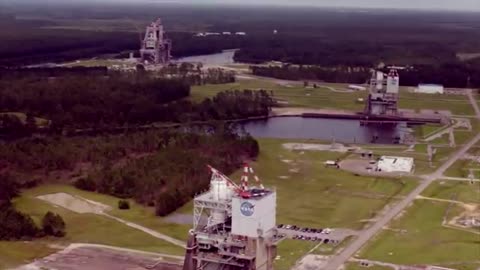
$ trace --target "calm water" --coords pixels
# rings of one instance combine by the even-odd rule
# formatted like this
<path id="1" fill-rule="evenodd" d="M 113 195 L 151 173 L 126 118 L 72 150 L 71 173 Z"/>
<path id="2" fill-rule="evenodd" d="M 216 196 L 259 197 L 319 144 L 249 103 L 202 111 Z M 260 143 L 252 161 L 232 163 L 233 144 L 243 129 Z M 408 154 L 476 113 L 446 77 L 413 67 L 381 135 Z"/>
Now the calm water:
<path id="1" fill-rule="evenodd" d="M 361 126 L 359 120 L 346 120 L 313 118 L 291 117 L 279 117 L 266 120 L 251 121 L 244 124 L 245 130 L 255 137 L 266 138 L 308 139 L 318 139 L 332 141 L 334 137 L 336 142 L 351 143 L 372 143 L 372 138 L 379 137 L 374 143 L 383 143 L 388 144 L 393 143 L 396 137 L 402 138 L 410 132 L 405 123 L 401 123 L 396 126 Z"/>
<path id="2" fill-rule="evenodd" d="M 204 65 L 225 65 L 234 63 L 233 57 L 235 52 L 235 50 L 226 50 L 221 53 L 205 55 L 194 56 L 181 58 L 177 59 L 176 62 L 184 62 L 201 63 Z"/>

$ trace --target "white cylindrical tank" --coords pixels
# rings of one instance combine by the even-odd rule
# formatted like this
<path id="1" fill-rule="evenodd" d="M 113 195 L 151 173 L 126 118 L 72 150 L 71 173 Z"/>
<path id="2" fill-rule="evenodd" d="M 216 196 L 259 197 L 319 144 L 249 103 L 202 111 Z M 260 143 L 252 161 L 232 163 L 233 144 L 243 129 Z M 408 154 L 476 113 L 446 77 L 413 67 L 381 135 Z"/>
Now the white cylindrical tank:
<path id="1" fill-rule="evenodd" d="M 210 188 L 212 196 L 212 199 L 219 201 L 231 200 L 231 199 L 233 195 L 233 190 L 229 187 L 227 182 L 223 179 L 217 179 L 212 179 L 211 183 L 210 184 Z"/>
<path id="2" fill-rule="evenodd" d="M 384 73 L 380 71 L 377 71 L 376 76 L 376 89 L 378 90 L 382 90 L 383 88 Z"/>

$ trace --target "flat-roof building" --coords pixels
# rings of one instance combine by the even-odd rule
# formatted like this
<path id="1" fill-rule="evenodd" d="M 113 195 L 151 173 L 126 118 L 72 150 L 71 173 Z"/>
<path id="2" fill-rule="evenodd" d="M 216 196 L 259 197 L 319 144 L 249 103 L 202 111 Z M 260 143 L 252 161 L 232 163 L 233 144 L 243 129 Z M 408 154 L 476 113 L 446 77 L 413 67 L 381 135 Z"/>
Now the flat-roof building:
<path id="1" fill-rule="evenodd" d="M 420 84 L 415 90 L 416 93 L 438 94 L 444 94 L 444 87 L 443 85 L 433 84 Z"/>
<path id="2" fill-rule="evenodd" d="M 382 156 L 379 160 L 377 164 L 377 168 L 383 172 L 389 172 L 393 173 L 397 172 L 404 173 L 409 173 L 413 171 L 414 165 L 414 159 L 410 157 L 402 157 L 386 156 Z"/>

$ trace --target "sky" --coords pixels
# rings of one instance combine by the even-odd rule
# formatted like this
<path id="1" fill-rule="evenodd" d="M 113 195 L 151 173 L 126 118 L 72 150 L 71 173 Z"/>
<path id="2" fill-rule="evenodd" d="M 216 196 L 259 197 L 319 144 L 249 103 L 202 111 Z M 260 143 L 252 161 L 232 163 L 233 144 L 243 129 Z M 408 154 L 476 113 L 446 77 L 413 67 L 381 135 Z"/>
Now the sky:
<path id="1" fill-rule="evenodd" d="M 239 3 L 246 4 L 266 4 L 289 5 L 323 6 L 324 7 L 350 7 L 373 8 L 390 8 L 413 9 L 431 9 L 454 10 L 473 10 L 480 11 L 480 0 L 174 0 L 178 2 L 203 3 L 230 3 L 235 4 Z"/>
<path id="2" fill-rule="evenodd" d="M 480 11 L 480 0 L 64 0 L 61 2 L 65 3 L 78 1 L 83 2 L 91 2 L 93 1 L 98 3 L 102 2 L 115 3 L 140 3 L 145 2 L 195 4 L 219 4 L 246 5 L 278 5 L 301 6 L 337 7 L 381 8 L 409 9 L 422 10 L 440 10 Z M 35 2 L 39 3 L 60 0 L 0 0 L 0 2 Z"/>

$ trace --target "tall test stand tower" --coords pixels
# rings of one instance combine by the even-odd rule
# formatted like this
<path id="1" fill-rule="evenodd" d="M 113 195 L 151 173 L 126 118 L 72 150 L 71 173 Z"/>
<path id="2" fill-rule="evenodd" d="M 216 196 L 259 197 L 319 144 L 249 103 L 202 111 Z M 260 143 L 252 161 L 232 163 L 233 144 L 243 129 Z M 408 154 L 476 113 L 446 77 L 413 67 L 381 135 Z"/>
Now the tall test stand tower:
<path id="1" fill-rule="evenodd" d="M 382 72 L 376 70 L 372 71 L 372 77 L 370 81 L 369 95 L 366 101 L 364 114 L 368 116 L 398 116 L 398 108 L 399 86 L 399 77 L 398 73 L 396 69 L 391 69 L 388 75 Z"/>
<path id="2" fill-rule="evenodd" d="M 152 64 L 165 64 L 169 62 L 171 58 L 171 50 L 172 44 L 171 40 L 165 38 L 164 28 L 162 24 L 161 19 L 157 19 L 157 20 L 151 23 L 146 29 L 145 37 L 141 43 L 141 47 L 140 52 L 141 60 L 144 64 L 146 62 Z"/>
<path id="3" fill-rule="evenodd" d="M 276 220 L 276 194 L 274 190 L 265 189 L 251 167 L 245 165 L 240 187 L 222 173 L 210 166 L 211 175 L 210 189 L 194 198 L 194 221 L 193 228 L 190 232 L 184 266 L 184 270 L 264 270 L 273 270 L 273 261 L 276 256 L 276 246 L 281 239 L 277 237 Z M 249 187 L 248 180 L 249 175 L 253 175 L 257 186 Z"/>

